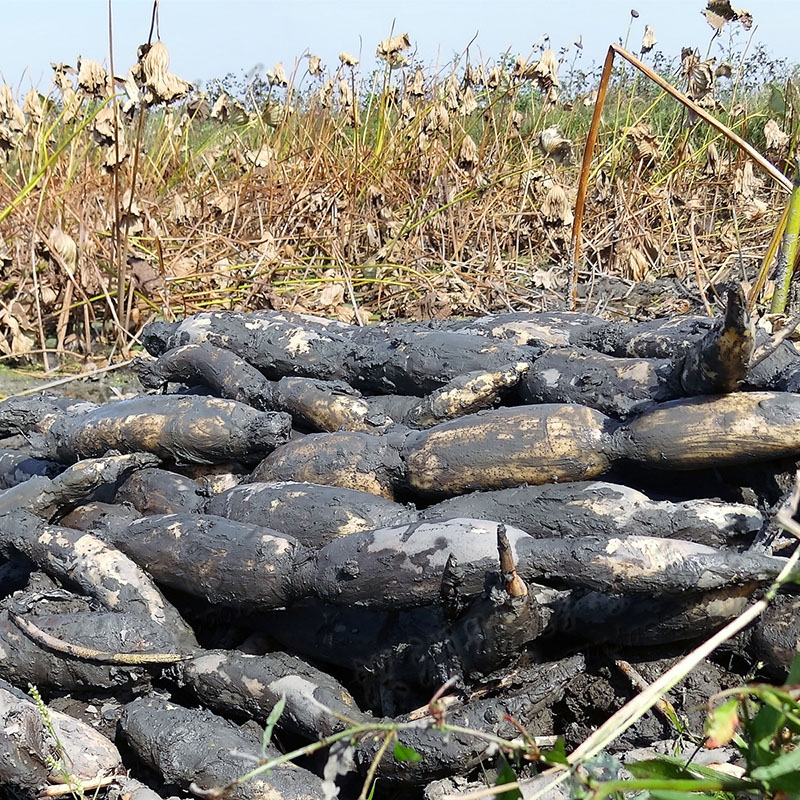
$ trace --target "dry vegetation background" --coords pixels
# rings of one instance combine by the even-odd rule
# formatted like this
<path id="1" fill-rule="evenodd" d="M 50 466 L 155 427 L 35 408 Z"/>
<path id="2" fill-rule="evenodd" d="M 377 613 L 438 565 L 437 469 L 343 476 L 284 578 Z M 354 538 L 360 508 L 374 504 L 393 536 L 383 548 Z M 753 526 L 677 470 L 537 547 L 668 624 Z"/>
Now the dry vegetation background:
<path id="1" fill-rule="evenodd" d="M 52 88 L 18 97 L 8 84 L 0 88 L 0 357 L 6 361 L 47 356 L 45 366 L 94 364 L 126 354 L 142 325 L 158 316 L 169 319 L 205 309 L 286 308 L 363 322 L 398 317 L 425 319 L 513 310 L 571 308 L 571 227 L 580 160 L 596 93 L 596 76 L 574 68 L 579 43 L 555 52 L 545 38 L 528 57 L 505 54 L 492 63 L 478 63 L 467 48 L 446 70 L 431 73 L 415 62 L 411 39 L 401 34 L 377 45 L 382 68 L 366 75 L 354 57 L 342 52 L 339 64 L 326 69 L 314 55 L 301 56 L 290 75 L 279 64 L 262 80 L 218 82 L 202 95 L 169 71 L 168 48 L 160 41 L 142 47 L 132 70 L 112 74 L 95 61 L 55 65 Z M 614 74 L 591 171 L 577 294 L 580 310 L 635 317 L 716 308 L 722 284 L 752 284 L 788 195 L 730 144 L 639 74 L 620 66 Z M 750 49 L 751 17 L 718 1 L 709 16 L 711 44 L 687 48 L 672 61 L 652 50 L 656 36 L 635 17 L 630 49 L 754 145 L 788 175 L 794 168 L 797 125 L 791 67 Z"/>

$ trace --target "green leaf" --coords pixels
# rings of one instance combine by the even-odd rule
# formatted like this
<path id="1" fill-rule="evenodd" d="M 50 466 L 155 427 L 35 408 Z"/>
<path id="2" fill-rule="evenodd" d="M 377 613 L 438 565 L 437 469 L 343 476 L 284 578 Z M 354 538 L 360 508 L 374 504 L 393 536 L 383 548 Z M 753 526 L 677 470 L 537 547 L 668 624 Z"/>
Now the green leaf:
<path id="1" fill-rule="evenodd" d="M 498 758 L 499 769 L 495 786 L 499 786 L 517 781 L 517 776 L 505 756 L 501 754 Z M 523 797 L 519 788 L 513 788 L 495 795 L 499 800 L 518 800 Z"/>
<path id="2" fill-rule="evenodd" d="M 800 773 L 793 771 L 769 782 L 770 791 L 778 795 L 782 794 L 788 797 L 795 798 L 800 796 Z"/>
<path id="3" fill-rule="evenodd" d="M 635 778 L 644 779 L 675 779 L 679 778 L 684 779 L 694 777 L 686 771 L 682 764 L 676 764 L 660 759 L 653 759 L 651 760 L 642 760 L 625 766 Z"/>
<path id="4" fill-rule="evenodd" d="M 784 96 L 779 87 L 774 84 L 771 87 L 771 95 L 769 101 L 769 107 L 774 113 L 782 115 L 786 113 L 786 104 Z"/>
<path id="5" fill-rule="evenodd" d="M 568 765 L 569 763 L 567 759 L 564 740 L 560 738 L 556 740 L 556 741 L 552 749 L 541 751 L 541 756 L 548 764 L 557 764 Z"/>
<path id="6" fill-rule="evenodd" d="M 699 798 L 707 798 L 710 800 L 715 800 L 716 795 L 710 794 L 671 790 L 650 790 L 649 797 L 653 800 L 696 800 Z"/>
<path id="7" fill-rule="evenodd" d="M 664 754 L 657 759 L 678 767 L 682 770 L 680 777 L 681 781 L 687 778 L 699 778 L 717 781 L 723 786 L 734 790 L 744 788 L 744 781 L 727 775 L 716 770 L 698 764 L 692 763 L 687 764 L 685 759 Z M 628 770 L 633 765 L 627 765 Z"/>
<path id="8" fill-rule="evenodd" d="M 787 678 L 786 683 L 790 686 L 800 683 L 800 652 L 797 652 L 793 658 Z"/>
<path id="9" fill-rule="evenodd" d="M 285 695 L 282 694 L 281 697 L 270 712 L 266 721 L 264 733 L 262 740 L 262 755 L 264 754 L 271 741 L 273 730 L 285 707 L 286 701 Z"/>
<path id="10" fill-rule="evenodd" d="M 422 756 L 415 750 L 402 744 L 398 741 L 395 741 L 393 750 L 394 758 L 398 761 L 402 762 L 417 763 L 422 760 Z"/>
<path id="11" fill-rule="evenodd" d="M 754 780 L 761 781 L 770 781 L 775 778 L 794 772 L 800 768 L 800 749 L 797 749 L 781 755 L 770 764 L 758 767 L 751 772 L 751 776 Z"/>
<path id="12" fill-rule="evenodd" d="M 729 744 L 739 723 L 739 698 L 733 697 L 724 703 L 712 709 L 707 718 L 705 725 L 705 734 L 707 738 L 707 747 L 714 748 Z"/>

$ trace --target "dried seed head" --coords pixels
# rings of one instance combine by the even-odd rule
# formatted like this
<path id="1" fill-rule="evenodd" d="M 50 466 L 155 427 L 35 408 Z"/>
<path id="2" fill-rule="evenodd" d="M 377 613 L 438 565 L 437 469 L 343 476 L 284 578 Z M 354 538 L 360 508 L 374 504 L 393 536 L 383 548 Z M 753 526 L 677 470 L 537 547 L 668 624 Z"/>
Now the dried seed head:
<path id="1" fill-rule="evenodd" d="M 659 143 L 649 123 L 642 121 L 634 125 L 624 129 L 627 138 L 631 140 L 633 146 L 632 153 L 633 160 L 648 168 L 655 165 L 659 147 Z"/>
<path id="2" fill-rule="evenodd" d="M 339 59 L 342 65 L 345 66 L 355 67 L 359 62 L 357 58 L 349 53 L 342 51 L 339 55 Z"/>
<path id="3" fill-rule="evenodd" d="M 281 62 L 277 62 L 272 71 L 267 71 L 267 77 L 271 86 L 288 87 L 288 79 L 284 68 Z"/>
<path id="4" fill-rule="evenodd" d="M 631 247 L 627 255 L 626 263 L 623 264 L 623 270 L 626 278 L 635 282 L 640 282 L 645 280 L 650 272 L 650 264 L 643 252 L 638 247 Z"/>
<path id="5" fill-rule="evenodd" d="M 464 77 L 464 83 L 465 87 L 476 87 L 482 85 L 484 81 L 483 69 L 479 66 L 476 66 L 470 63 L 466 66 Z"/>
<path id="6" fill-rule="evenodd" d="M 753 22 L 752 14 L 747 9 L 738 9 L 731 6 L 730 0 L 708 0 L 706 9 L 702 11 L 709 25 L 716 31 L 720 31 L 727 22 L 738 22 L 748 31 L 752 28 Z"/>
<path id="7" fill-rule="evenodd" d="M 731 78 L 733 71 L 733 67 L 730 63 L 726 61 L 719 65 L 716 69 L 714 73 L 714 77 L 717 78 L 723 77 L 724 78 Z"/>
<path id="8" fill-rule="evenodd" d="M 149 105 L 155 103 L 169 103 L 187 96 L 192 89 L 192 85 L 177 76 L 167 71 L 169 64 L 169 54 L 165 45 L 160 40 L 149 46 L 144 45 L 139 48 L 141 73 L 144 79 L 144 85 L 150 91 L 143 96 L 143 101 Z"/>
<path id="9" fill-rule="evenodd" d="M 704 61 L 700 61 L 696 53 L 685 48 L 682 55 L 682 69 L 687 81 L 687 94 L 689 98 L 702 105 L 706 105 L 713 97 L 715 78 L 715 64 L 717 60 L 713 57 Z"/>
<path id="10" fill-rule="evenodd" d="M 323 71 L 322 63 L 320 57 L 315 55 L 309 55 L 309 60 L 308 71 L 310 75 L 316 77 L 321 75 Z"/>
<path id="11" fill-rule="evenodd" d="M 75 74 L 75 70 L 69 65 L 65 63 L 51 63 L 51 67 L 54 71 L 53 82 L 62 94 L 68 91 L 73 91 L 72 79 L 68 75 Z"/>
<path id="12" fill-rule="evenodd" d="M 384 40 L 380 42 L 376 50 L 376 57 L 385 60 L 392 67 L 401 66 L 407 62 L 402 55 L 402 51 L 409 49 L 411 45 L 410 39 L 408 33 L 404 33 Z"/>
<path id="13" fill-rule="evenodd" d="M 551 48 L 547 48 L 542 54 L 538 62 L 531 67 L 533 73 L 532 77 L 536 79 L 541 89 L 545 90 L 551 86 L 559 87 L 559 83 L 557 75 L 559 64 L 556 54 Z"/>
<path id="14" fill-rule="evenodd" d="M 122 109 L 123 113 L 128 114 L 133 111 L 136 105 L 140 102 L 141 98 L 139 87 L 136 81 L 135 71 L 132 67 L 128 72 L 124 81 L 125 99 L 122 105 Z"/>
<path id="15" fill-rule="evenodd" d="M 77 246 L 74 240 L 62 230 L 58 227 L 54 227 L 51 231 L 48 240 L 48 246 L 50 251 L 56 259 L 67 271 L 69 275 L 73 276 L 77 262 Z"/>
<path id="16" fill-rule="evenodd" d="M 351 108 L 353 106 L 354 98 L 352 88 L 349 82 L 343 79 L 341 79 L 338 85 L 339 100 L 342 105 L 347 108 Z"/>
<path id="17" fill-rule="evenodd" d="M 7 83 L 0 86 L 0 122 L 10 133 L 15 134 L 22 132 L 25 124 L 25 118 L 22 110 L 15 101 L 11 88 Z"/>
<path id="18" fill-rule="evenodd" d="M 562 133 L 558 126 L 550 126 L 539 133 L 537 139 L 537 143 L 541 152 L 545 155 L 553 159 L 556 163 L 562 164 L 570 164 L 574 163 L 573 147 L 571 141 L 564 138 Z"/>
<path id="19" fill-rule="evenodd" d="M 738 199 L 749 200 L 755 197 L 755 191 L 759 187 L 760 183 L 753 170 L 753 166 L 751 161 L 747 160 L 744 165 L 736 169 L 734 175 L 734 193 Z"/>
<path id="20" fill-rule="evenodd" d="M 459 113 L 464 116 L 469 116 L 477 110 L 478 104 L 474 94 L 471 88 L 467 87 L 462 94 L 460 107 L 459 109 Z"/>
<path id="21" fill-rule="evenodd" d="M 545 222 L 561 226 L 567 226 L 572 224 L 574 218 L 570 202 L 564 189 L 558 183 L 553 183 L 553 185 L 548 189 L 542 203 L 541 212 Z"/>
<path id="22" fill-rule="evenodd" d="M 104 98 L 110 93 L 110 77 L 107 72 L 98 62 L 87 59 L 79 58 L 77 83 L 78 87 L 83 94 L 90 97 L 99 98 Z"/>
<path id="23" fill-rule="evenodd" d="M 641 53 L 649 53 L 657 43 L 657 39 L 651 26 L 646 24 L 641 44 Z"/>
<path id="24" fill-rule="evenodd" d="M 223 92 L 219 96 L 215 102 L 210 113 L 210 118 L 222 122 L 226 122 L 230 115 L 230 103 L 227 94 Z"/>
<path id="25" fill-rule="evenodd" d="M 102 146 L 107 146 L 113 144 L 115 136 L 114 117 L 112 106 L 107 105 L 98 112 L 90 126 L 95 141 Z M 117 130 L 122 129 L 118 122 Z"/>
<path id="26" fill-rule="evenodd" d="M 496 90 L 500 85 L 502 81 L 502 72 L 499 66 L 496 65 L 489 71 L 486 82 L 486 87 L 491 90 Z"/>
<path id="27" fill-rule="evenodd" d="M 475 141 L 468 133 L 463 139 L 458 153 L 457 162 L 461 167 L 472 168 L 478 164 L 479 158 L 479 153 Z"/>
<path id="28" fill-rule="evenodd" d="M 764 133 L 767 151 L 781 151 L 786 148 L 790 140 L 790 135 L 782 131 L 778 124 L 774 119 L 770 119 L 766 124 L 764 128 Z"/>
<path id="29" fill-rule="evenodd" d="M 452 72 L 445 84 L 444 91 L 444 103 L 450 111 L 457 111 L 460 104 L 460 94 L 459 85 L 455 76 Z"/>
<path id="30" fill-rule="evenodd" d="M 720 163 L 720 157 L 718 149 L 712 141 L 706 149 L 706 156 L 705 173 L 713 177 L 718 176 Z"/>
<path id="31" fill-rule="evenodd" d="M 165 76 L 169 66 L 169 55 L 168 50 L 162 41 L 159 40 L 152 44 L 146 51 L 141 61 L 145 82 L 149 85 Z"/>
<path id="32" fill-rule="evenodd" d="M 417 69 L 411 82 L 406 89 L 407 94 L 414 97 L 419 97 L 423 96 L 425 92 L 424 85 L 424 75 L 421 69 Z"/>
<path id="33" fill-rule="evenodd" d="M 329 108 L 330 106 L 334 89 L 334 83 L 332 78 L 327 78 L 319 90 L 319 99 L 320 105 L 324 108 Z"/>

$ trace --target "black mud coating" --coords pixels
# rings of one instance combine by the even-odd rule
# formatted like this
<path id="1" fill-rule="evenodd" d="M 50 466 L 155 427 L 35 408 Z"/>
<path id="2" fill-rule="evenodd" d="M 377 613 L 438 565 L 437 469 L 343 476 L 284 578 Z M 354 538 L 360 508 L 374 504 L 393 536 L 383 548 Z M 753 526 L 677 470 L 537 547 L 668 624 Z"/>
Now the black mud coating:
<path id="1" fill-rule="evenodd" d="M 370 493 L 392 499 L 405 471 L 399 448 L 392 437 L 342 431 L 334 433 L 309 435 L 299 440 L 290 442 L 277 449 L 260 463 L 253 471 L 250 481 L 271 482 L 281 481 L 304 482 L 331 485 Z"/>
<path id="2" fill-rule="evenodd" d="M 755 344 L 754 327 L 749 315 L 743 289 L 728 290 L 725 316 L 685 355 L 680 381 L 687 396 L 736 391 L 747 375 Z"/>
<path id="3" fill-rule="evenodd" d="M 628 358 L 609 356 L 584 348 L 552 348 L 535 360 L 533 367 L 523 376 L 519 390 L 522 400 L 527 403 L 576 403 L 596 409 L 612 417 L 623 419 L 641 413 L 659 403 L 680 397 L 684 394 L 678 370 L 671 359 Z"/>
<path id="4" fill-rule="evenodd" d="M 15 683 L 31 682 L 42 691 L 51 688 L 66 691 L 84 691 L 124 687 L 141 689 L 150 683 L 152 672 L 147 665 L 109 665 L 67 656 L 36 643 L 10 619 L 8 607 L 0 610 L 0 650 L 4 654 L 0 664 L 0 678 Z M 92 610 L 84 602 L 82 611 L 46 614 L 48 602 L 39 600 L 35 616 L 24 610 L 27 598 L 23 595 L 15 598 L 13 603 L 4 603 L 48 635 L 78 646 L 106 653 L 183 653 L 183 643 L 175 641 L 170 629 L 141 614 Z"/>
<path id="5" fill-rule="evenodd" d="M 145 451 L 176 462 L 211 463 L 234 459 L 253 464 L 288 439 L 292 420 L 287 414 L 259 411 L 231 400 L 191 396 L 141 396 L 108 404 L 78 415 L 60 415 L 35 442 L 40 455 L 64 463 L 72 463 L 82 459 L 100 456 L 112 449 L 125 453 Z"/>
<path id="6" fill-rule="evenodd" d="M 578 345 L 599 335 L 609 324 L 601 318 L 581 312 L 549 312 L 535 313 L 513 312 L 502 314 L 494 314 L 466 321 L 452 321 L 447 324 L 448 329 L 465 333 L 481 335 L 506 341 L 514 344 L 531 346 L 538 349 Z"/>
<path id="7" fill-rule="evenodd" d="M 96 501 L 83 503 L 56 520 L 62 526 L 80 531 L 89 531 L 104 541 L 112 541 L 117 532 L 125 531 L 132 522 L 141 518 L 142 514 L 136 509 L 127 505 L 105 503 Z"/>
<path id="8" fill-rule="evenodd" d="M 187 513 L 200 510 L 207 500 L 202 494 L 200 485 L 192 479 L 169 470 L 154 468 L 146 468 L 133 473 L 123 481 L 117 490 L 114 499 L 117 504 L 129 504 L 143 515 L 158 514 Z"/>
<path id="9" fill-rule="evenodd" d="M 160 355 L 175 347 L 205 342 L 235 353 L 273 380 L 292 375 L 328 380 L 342 380 L 359 389 L 373 393 L 427 394 L 453 378 L 468 372 L 531 359 L 532 349 L 420 325 L 414 326 L 357 327 L 334 323 L 324 326 L 315 318 L 283 312 L 205 312 L 191 317 L 172 328 L 146 326 L 143 341 L 149 352 Z"/>
<path id="10" fill-rule="evenodd" d="M 515 739 L 512 716 L 534 736 L 563 734 L 571 748 L 637 691 L 621 670 L 628 660 L 649 680 L 760 597 L 787 562 L 763 552 L 800 453 L 800 399 L 781 390 L 799 383 L 800 359 L 788 341 L 754 367 L 774 339 L 759 331 L 751 354 L 745 313 L 735 297 L 725 317 L 612 324 L 582 313 L 515 314 L 433 324 L 356 326 L 279 312 L 204 313 L 175 324 L 148 326 L 143 338 L 159 360 L 142 369 L 145 381 L 165 394 L 94 406 L 54 398 L 16 399 L 0 404 L 0 433 L 9 436 L 8 485 L 0 497 L 0 673 L 21 688 L 34 680 L 49 700 L 95 725 L 89 707 L 103 709 L 102 731 L 111 734 L 120 713 L 125 768 L 166 796 L 228 782 L 254 765 L 230 752 L 260 752 L 263 725 L 282 695 L 287 700 L 272 740 L 285 751 L 345 729 L 350 722 L 375 729 L 398 721 L 400 741 L 423 755 L 418 763 L 395 761 L 390 746 L 378 768 L 377 796 L 418 800 L 433 777 L 457 774 L 475 778 L 491 767 L 481 738 L 459 733 L 444 739 L 425 711 L 434 692 L 447 683 L 446 721 Z M 785 596 L 736 644 L 731 656 L 747 669 L 757 660 L 779 681 L 797 645 L 795 597 Z M 288 767 L 235 790 L 239 797 L 332 797 L 333 783 L 324 781 L 327 753 L 300 762 L 315 774 Z M 384 737 L 382 731 L 359 738 L 351 774 L 334 778 L 341 796 L 356 796 Z M 648 714 L 611 746 L 623 750 L 674 734 Z M 43 741 L 15 741 L 0 733 L 0 772 L 15 760 L 25 766 Z M 691 735 L 702 736 L 700 704 L 709 700 L 699 681 L 675 707 L 692 718 Z M 707 661 L 698 668 L 714 690 L 742 682 Z M 20 782 L 39 792 L 48 781 L 44 758 Z M 46 456 L 24 481 L 20 457 Z M 726 395 L 679 397 L 712 388 Z"/>
<path id="11" fill-rule="evenodd" d="M 623 595 L 589 591 L 572 592 L 557 599 L 553 604 L 548 633 L 561 636 L 568 635 L 598 643 L 611 643 L 621 646 L 643 647 L 707 636 L 713 633 L 743 611 L 751 602 L 757 587 L 755 583 L 744 583 L 740 585 L 701 593 L 691 592 L 651 595 L 646 593 Z"/>
<path id="12" fill-rule="evenodd" d="M 142 362 L 139 367 L 139 379 L 146 388 L 164 389 L 170 381 L 193 385 L 199 381 L 209 387 L 216 396 L 231 399 L 264 411 L 281 411 L 290 413 L 296 424 L 318 431 L 355 430 L 383 430 L 392 424 L 392 420 L 371 408 L 352 387 L 342 381 L 329 381 L 311 378 L 284 377 L 277 381 L 270 381 L 257 369 L 230 351 L 207 343 L 187 345 L 170 350 L 152 362 Z"/>
<path id="13" fill-rule="evenodd" d="M 756 656 L 764 661 L 767 669 L 773 678 L 779 681 L 785 679 L 793 660 L 797 654 L 800 643 L 800 597 L 793 595 L 778 595 L 772 602 L 770 606 L 760 617 L 753 630 L 753 645 Z"/>
<path id="14" fill-rule="evenodd" d="M 83 460 L 51 478 L 37 475 L 24 482 L 0 492 L 0 515 L 19 509 L 34 513 L 45 519 L 51 519 L 64 507 L 89 497 L 96 489 L 114 485 L 123 480 L 131 473 L 158 463 L 158 458 L 148 453 L 134 453 L 129 455 Z"/>
<path id="15" fill-rule="evenodd" d="M 16 797 L 20 794 L 36 795 L 42 788 L 54 783 L 64 782 L 63 758 L 70 764 L 70 780 L 83 783 L 95 779 L 97 775 L 114 774 L 122 769 L 120 753 L 111 741 L 87 724 L 50 707 L 47 719 L 32 698 L 4 681 L 0 681 L 0 785 Z"/>
<path id="16" fill-rule="evenodd" d="M 715 327 L 715 319 L 703 316 L 684 316 L 675 318 L 650 320 L 637 323 L 613 322 L 590 331 L 579 343 L 610 356 L 643 358 L 670 359 L 681 358 L 700 340 Z"/>
<path id="17" fill-rule="evenodd" d="M 49 460 L 33 458 L 26 453 L 13 450 L 0 449 L 0 490 L 4 490 L 25 482 L 33 477 L 45 477 L 52 478 L 62 470 L 63 466 Z"/>
<path id="18" fill-rule="evenodd" d="M 281 726 L 309 739 L 329 736 L 345 729 L 353 722 L 360 723 L 369 719 L 358 707 L 349 692 L 334 678 L 294 656 L 279 652 L 257 656 L 234 651 L 204 651 L 204 653 L 171 669 L 180 685 L 188 685 L 203 704 L 222 713 L 239 714 L 243 711 L 263 724 L 282 697 L 287 698 L 286 714 L 281 720 Z"/>
<path id="19" fill-rule="evenodd" d="M 487 492 L 475 492 L 446 500 L 420 511 L 420 518 L 426 520 L 460 517 L 494 520 L 518 527 L 537 538 L 564 537 L 578 537 L 595 534 L 601 530 L 606 534 L 666 537 L 691 540 L 703 544 L 719 547 L 747 545 L 764 524 L 763 516 L 752 506 L 703 500 L 676 502 L 650 500 L 645 494 L 624 486 L 601 482 L 579 482 L 534 486 L 523 486 Z"/>
<path id="20" fill-rule="evenodd" d="M 148 575 L 122 553 L 91 534 L 48 523 L 28 512 L 16 511 L 3 515 L 0 519 L 0 552 L 7 553 L 19 552 L 33 561 L 43 570 L 70 585 L 76 586 L 109 611 L 129 611 L 146 615 L 158 623 L 170 626 L 174 635 L 182 642 L 194 644 L 194 635 L 175 608 L 166 600 Z"/>
<path id="21" fill-rule="evenodd" d="M 0 436 L 4 437 L 19 433 L 25 434 L 32 431 L 39 431 L 60 415 L 74 413 L 83 413 L 95 407 L 92 403 L 61 397 L 43 394 L 26 397 L 13 397 L 0 402 Z"/>
<path id="22" fill-rule="evenodd" d="M 205 790 L 226 785 L 253 768 L 253 760 L 246 758 L 248 754 L 257 759 L 262 752 L 261 737 L 251 730 L 246 730 L 208 711 L 181 707 L 154 695 L 138 699 L 126 705 L 119 723 L 121 732 L 128 745 L 146 765 L 157 772 L 165 783 L 187 789 L 193 782 Z M 277 767 L 253 780 L 236 785 L 225 796 L 238 800 L 323 800 L 322 779 L 303 769 L 290 764 Z M 267 758 L 280 755 L 274 747 L 267 747 L 265 754 Z"/>
<path id="23" fill-rule="evenodd" d="M 261 410 L 274 410 L 274 382 L 268 381 L 257 369 L 230 351 L 207 343 L 187 345 L 170 350 L 154 361 L 140 361 L 138 368 L 138 377 L 144 388 L 162 390 L 171 382 L 193 385 L 199 381 L 208 385 L 218 396 L 247 404 Z"/>
<path id="24" fill-rule="evenodd" d="M 336 538 L 359 532 L 414 521 L 417 516 L 416 510 L 371 493 L 344 488 L 304 482 L 254 482 L 232 488 L 210 499 L 205 507 L 205 512 L 237 521 L 265 526 L 289 535 L 308 547 L 319 548 Z"/>
<path id="25" fill-rule="evenodd" d="M 515 722 L 528 729 L 542 711 L 560 700 L 569 685 L 583 671 L 584 661 L 580 655 L 552 664 L 539 666 L 516 678 L 514 690 L 501 697 L 473 701 L 462 706 L 449 707 L 447 711 L 447 723 L 464 728 L 476 728 L 504 738 L 513 738 L 520 732 Z M 380 762 L 378 774 L 389 780 L 409 782 L 425 782 L 450 774 L 468 764 L 481 762 L 488 748 L 487 740 L 461 732 L 454 732 L 444 738 L 429 716 L 414 721 L 415 725 L 398 733 L 398 741 L 420 753 L 424 757 L 418 762 L 385 759 Z M 382 741 L 374 738 L 365 740 L 364 744 L 356 753 L 362 768 L 368 767 Z"/>
<path id="26" fill-rule="evenodd" d="M 304 548 L 295 540 L 276 531 L 211 515 L 191 514 L 147 516 L 133 522 L 123 530 L 113 532 L 113 544 L 162 584 L 207 599 L 210 603 L 259 608 L 275 608 L 283 605 L 308 591 L 304 583 L 303 570 L 307 568 L 308 556 Z"/>

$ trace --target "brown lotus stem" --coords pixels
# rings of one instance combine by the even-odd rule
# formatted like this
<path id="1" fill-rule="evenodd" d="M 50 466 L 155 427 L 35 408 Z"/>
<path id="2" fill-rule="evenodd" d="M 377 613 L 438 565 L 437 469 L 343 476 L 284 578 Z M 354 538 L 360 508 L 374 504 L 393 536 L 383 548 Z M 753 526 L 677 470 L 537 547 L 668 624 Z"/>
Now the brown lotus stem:
<path id="1" fill-rule="evenodd" d="M 497 536 L 500 567 L 505 583 L 505 590 L 510 597 L 522 597 L 527 596 L 528 592 L 527 586 L 517 573 L 516 567 L 504 524 L 499 524 L 497 530 Z"/>

